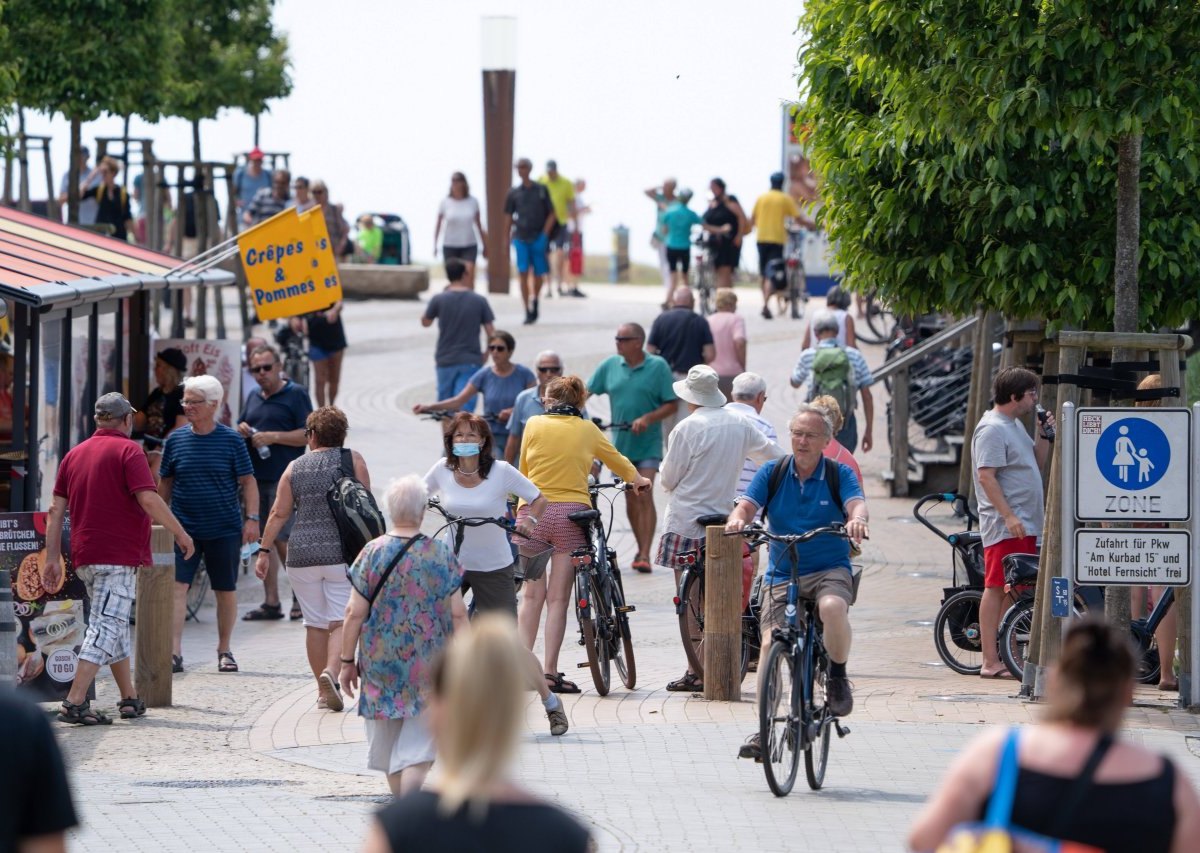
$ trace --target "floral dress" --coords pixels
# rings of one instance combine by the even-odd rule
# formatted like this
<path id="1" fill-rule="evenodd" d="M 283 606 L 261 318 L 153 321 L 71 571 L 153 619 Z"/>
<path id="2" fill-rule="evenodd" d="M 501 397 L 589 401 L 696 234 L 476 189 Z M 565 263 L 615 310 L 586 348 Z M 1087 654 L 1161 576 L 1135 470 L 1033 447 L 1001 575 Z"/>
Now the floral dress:
<path id="1" fill-rule="evenodd" d="M 390 575 L 375 600 L 360 637 L 358 659 L 361 682 L 358 714 L 369 719 L 403 719 L 419 715 L 425 706 L 424 693 L 430 682 L 432 663 L 452 633 L 450 596 L 461 587 L 463 571 L 451 548 L 444 541 L 424 538 L 411 547 Z M 407 539 L 386 534 L 368 543 L 349 570 L 350 584 L 368 601 L 386 568 Z"/>

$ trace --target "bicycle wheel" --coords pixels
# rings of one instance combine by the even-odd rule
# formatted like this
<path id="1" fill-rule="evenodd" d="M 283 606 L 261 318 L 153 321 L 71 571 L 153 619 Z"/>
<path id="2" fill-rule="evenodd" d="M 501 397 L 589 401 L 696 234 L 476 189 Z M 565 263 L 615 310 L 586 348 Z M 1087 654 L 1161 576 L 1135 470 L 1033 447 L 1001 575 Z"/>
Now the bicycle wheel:
<path id="1" fill-rule="evenodd" d="M 1007 610 L 1001 620 L 998 631 L 1001 658 L 1015 679 L 1022 680 L 1033 622 L 1033 610 L 1035 602 L 1033 598 L 1025 598 L 1018 601 Z"/>
<path id="2" fill-rule="evenodd" d="M 788 296 L 790 315 L 791 319 L 801 319 L 804 314 L 803 303 L 807 301 L 806 280 L 805 273 L 802 267 L 796 266 L 788 269 Z"/>
<path id="3" fill-rule="evenodd" d="M 966 675 L 978 675 L 982 665 L 982 648 L 979 618 L 979 607 L 982 596 L 981 590 L 967 589 L 954 594 L 943 603 L 937 615 L 934 626 L 934 636 L 935 646 L 941 659 L 955 672 Z"/>
<path id="4" fill-rule="evenodd" d="M 712 304 L 711 299 L 712 293 L 711 272 L 706 270 L 702 272 L 701 283 L 699 290 L 699 306 L 701 315 L 706 317 L 712 313 Z"/>
<path id="5" fill-rule="evenodd" d="M 757 620 L 748 607 L 742 618 L 741 653 L 740 676 L 743 682 L 749 670 L 750 662 L 758 659 L 760 652 L 760 639 Z"/>
<path id="6" fill-rule="evenodd" d="M 612 658 L 622 682 L 627 689 L 632 690 L 636 685 L 636 666 L 633 649 L 628 613 L 621 611 L 625 606 L 622 580 L 618 568 L 610 564 L 610 577 L 612 581 L 611 603 L 614 614 L 615 628 L 610 639 Z"/>
<path id="7" fill-rule="evenodd" d="M 587 657 L 587 661 L 597 692 L 602 696 L 606 696 L 610 688 L 610 657 L 607 640 L 600 621 L 606 610 L 605 597 L 597 588 L 591 572 L 578 574 L 576 585 L 576 605 Z"/>
<path id="8" fill-rule="evenodd" d="M 689 667 L 703 681 L 704 585 L 703 573 L 698 565 L 684 570 L 680 582 L 680 591 L 678 595 L 677 614 L 680 636 Z"/>
<path id="9" fill-rule="evenodd" d="M 794 679 L 794 662 L 790 647 L 786 642 L 779 641 L 772 643 L 760 683 L 759 711 L 760 721 L 759 734 L 763 768 L 770 790 L 777 796 L 785 796 L 791 791 L 798 773 L 800 752 L 800 721 L 796 712 L 797 700 L 797 686 Z"/>
<path id="10" fill-rule="evenodd" d="M 1137 652 L 1137 661 L 1135 671 L 1135 678 L 1139 683 L 1148 684 L 1157 684 L 1161 673 L 1161 661 L 1155 637 L 1147 628 L 1146 620 L 1138 619 L 1131 622 L 1131 630 Z"/>
<path id="11" fill-rule="evenodd" d="M 831 738 L 832 719 L 826 707 L 828 668 L 828 661 L 822 649 L 817 655 L 806 654 L 805 677 L 808 698 L 804 714 L 807 733 L 807 745 L 804 751 L 806 777 L 810 789 L 818 790 L 822 787 L 827 767 Z"/>
<path id="12" fill-rule="evenodd" d="M 856 326 L 856 337 L 868 343 L 875 344 L 884 343 L 891 339 L 896 322 L 895 317 L 878 299 L 873 292 L 867 295 L 864 311 L 866 320 L 865 327 Z"/>
<path id="13" fill-rule="evenodd" d="M 188 590 L 186 600 L 186 606 L 187 618 L 198 621 L 198 613 L 204 601 L 210 587 L 210 580 L 202 563 L 198 569 Z"/>

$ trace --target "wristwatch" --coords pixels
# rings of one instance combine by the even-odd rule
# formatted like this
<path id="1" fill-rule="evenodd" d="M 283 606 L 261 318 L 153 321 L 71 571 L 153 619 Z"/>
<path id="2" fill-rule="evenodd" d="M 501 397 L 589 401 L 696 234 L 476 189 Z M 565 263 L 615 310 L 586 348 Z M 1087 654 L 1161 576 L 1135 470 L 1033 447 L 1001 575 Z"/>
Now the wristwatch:
<path id="1" fill-rule="evenodd" d="M 257 514 L 246 514 L 246 520 L 258 522 L 260 521 L 260 516 Z"/>

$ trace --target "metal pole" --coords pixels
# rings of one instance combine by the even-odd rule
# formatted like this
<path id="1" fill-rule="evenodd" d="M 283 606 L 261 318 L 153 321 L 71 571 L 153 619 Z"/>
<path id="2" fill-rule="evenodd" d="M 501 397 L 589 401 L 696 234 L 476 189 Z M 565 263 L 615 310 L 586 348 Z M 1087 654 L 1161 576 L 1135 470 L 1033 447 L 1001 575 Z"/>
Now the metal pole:
<path id="1" fill-rule="evenodd" d="M 1192 410 L 1192 452 L 1193 458 L 1188 461 L 1193 470 L 1189 477 L 1193 483 L 1190 529 L 1191 533 L 1190 625 L 1189 652 L 1190 673 L 1181 673 L 1181 676 L 1188 676 L 1191 683 L 1187 685 L 1188 707 L 1195 708 L 1200 706 L 1200 609 L 1197 598 L 1197 577 L 1200 560 L 1200 491 L 1195 485 L 1194 456 L 1200 446 L 1200 403 L 1196 403 Z M 1173 665 L 1173 662 L 1161 662 L 1162 666 Z M 1181 688 L 1181 701 L 1184 694 Z"/>
<path id="2" fill-rule="evenodd" d="M 1074 606 L 1075 562 L 1075 509 L 1077 486 L 1076 405 L 1066 401 L 1063 405 L 1063 423 L 1059 426 L 1057 438 L 1062 442 L 1063 463 L 1061 467 L 1061 552 L 1060 575 L 1067 578 L 1067 593 L 1068 609 Z M 1064 636 L 1070 622 L 1070 609 L 1067 617 L 1063 619 L 1060 627 Z"/>

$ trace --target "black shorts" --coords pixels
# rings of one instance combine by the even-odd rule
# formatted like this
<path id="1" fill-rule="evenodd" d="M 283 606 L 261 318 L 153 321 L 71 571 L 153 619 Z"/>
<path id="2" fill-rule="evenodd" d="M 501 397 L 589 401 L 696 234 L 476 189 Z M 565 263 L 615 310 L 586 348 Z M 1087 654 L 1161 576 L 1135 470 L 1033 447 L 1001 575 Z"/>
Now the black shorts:
<path id="1" fill-rule="evenodd" d="M 559 223 L 554 228 L 549 237 L 549 249 L 552 250 L 556 249 L 569 250 L 571 243 L 571 233 L 569 227 L 565 224 Z"/>
<path id="2" fill-rule="evenodd" d="M 767 265 L 773 260 L 782 260 L 784 253 L 784 244 L 758 242 L 757 247 L 759 262 L 759 267 L 760 275 L 765 278 L 767 275 Z"/>
<path id="3" fill-rule="evenodd" d="M 722 242 L 713 246 L 712 255 L 712 262 L 715 269 L 727 267 L 736 269 L 740 262 L 740 257 L 741 247 L 733 244 L 732 242 Z"/>
<path id="4" fill-rule="evenodd" d="M 241 566 L 240 550 L 242 546 L 241 533 L 212 539 L 194 539 L 195 552 L 190 559 L 184 558 L 177 544 L 174 551 L 175 561 L 175 578 L 177 583 L 191 585 L 202 558 L 213 590 L 225 592 L 236 590 L 238 571 Z"/>
<path id="5" fill-rule="evenodd" d="M 666 248 L 666 258 L 670 271 L 674 272 L 677 269 L 681 269 L 684 274 L 688 273 L 690 268 L 690 249 L 676 249 Z"/>
<path id="6" fill-rule="evenodd" d="M 467 263 L 475 263 L 479 249 L 476 245 L 457 247 L 447 246 L 443 245 L 443 260 L 457 259 Z"/>

